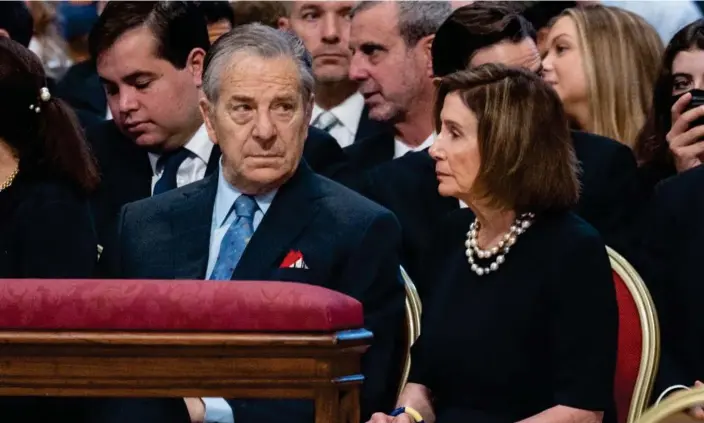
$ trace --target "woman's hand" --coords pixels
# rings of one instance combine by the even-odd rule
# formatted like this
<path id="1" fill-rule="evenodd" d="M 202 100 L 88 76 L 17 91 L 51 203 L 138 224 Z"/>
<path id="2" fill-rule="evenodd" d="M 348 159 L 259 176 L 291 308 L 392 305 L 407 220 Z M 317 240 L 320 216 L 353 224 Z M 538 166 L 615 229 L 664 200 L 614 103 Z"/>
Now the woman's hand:
<path id="1" fill-rule="evenodd" d="M 696 126 L 690 128 L 691 123 L 697 119 L 704 116 L 704 105 L 684 112 L 692 97 L 691 93 L 686 93 L 675 102 L 671 110 L 672 126 L 666 137 L 670 150 L 673 155 L 676 168 L 678 173 L 682 172 L 702 164 L 704 157 L 704 142 L 700 142 L 704 136 L 704 125 Z"/>
<path id="2" fill-rule="evenodd" d="M 367 423 L 414 423 L 410 416 L 404 413 L 396 417 L 394 417 L 381 413 L 375 413 Z"/>

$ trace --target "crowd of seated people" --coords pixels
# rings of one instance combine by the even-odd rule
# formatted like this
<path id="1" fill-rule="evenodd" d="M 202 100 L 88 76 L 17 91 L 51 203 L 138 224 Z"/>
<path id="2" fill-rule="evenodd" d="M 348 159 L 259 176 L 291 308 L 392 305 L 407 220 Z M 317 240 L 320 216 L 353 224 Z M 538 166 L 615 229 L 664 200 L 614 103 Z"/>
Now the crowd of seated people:
<path id="1" fill-rule="evenodd" d="M 290 281 L 327 287 L 361 301 L 365 324 L 375 338 L 362 360 L 361 421 L 374 423 L 543 422 L 572 423 L 617 422 L 613 385 L 618 353 L 619 314 L 607 246 L 622 254 L 637 268 L 655 300 L 662 333 L 662 353 L 652 400 L 704 381 L 704 320 L 699 315 L 699 246 L 704 240 L 704 228 L 697 222 L 704 205 L 704 20 L 696 17 L 667 41 L 650 17 L 598 2 L 453 2 L 441 1 L 141 2 L 65 2 L 57 6 L 0 1 L 0 278 L 84 278 Z M 233 423 L 314 422 L 311 400 L 243 400 L 227 398 L 2 398 L 0 410 L 10 421 L 104 423 Z M 409 382 L 400 387 L 404 345 L 404 287 L 398 271 L 402 265 L 416 284 L 423 306 L 420 336 L 412 349 Z M 280 264 L 290 250 L 300 251 L 305 265 L 287 269 Z M 691 409 L 692 417 L 704 419 L 704 409 Z"/>

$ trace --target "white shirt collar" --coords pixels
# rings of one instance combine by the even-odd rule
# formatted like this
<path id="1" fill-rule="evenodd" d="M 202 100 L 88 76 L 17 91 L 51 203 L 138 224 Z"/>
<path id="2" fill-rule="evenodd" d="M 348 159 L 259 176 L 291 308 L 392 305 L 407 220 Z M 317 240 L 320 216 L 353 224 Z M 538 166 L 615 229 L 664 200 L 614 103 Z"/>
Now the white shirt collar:
<path id="1" fill-rule="evenodd" d="M 202 124 L 189 141 L 183 146 L 206 164 L 208 163 L 214 145 L 208 136 L 205 124 Z M 161 155 L 156 153 L 149 152 L 148 154 L 153 174 L 157 174 L 157 162 Z"/>
<path id="2" fill-rule="evenodd" d="M 421 151 L 425 149 L 430 147 L 433 143 L 437 135 L 434 131 L 421 145 L 412 148 L 400 140 L 395 138 L 394 147 L 394 158 L 398 158 L 401 157 L 407 153 L 413 151 Z"/>
<path id="3" fill-rule="evenodd" d="M 356 134 L 359 124 L 364 106 L 364 97 L 358 92 L 355 93 L 336 106 L 328 110 L 327 111 L 335 116 L 348 131 L 352 134 Z M 315 103 L 314 106 L 311 119 L 311 123 L 317 119 L 319 115 L 326 111 Z"/>
<path id="4" fill-rule="evenodd" d="M 218 178 L 218 183 L 214 206 L 214 210 L 213 217 L 216 227 L 221 227 L 226 221 L 228 217 L 234 208 L 233 206 L 235 202 L 243 193 L 233 186 L 225 179 L 222 167 L 222 158 L 219 163 Z M 269 208 L 278 190 L 278 188 L 267 193 L 255 197 L 259 210 L 265 215 Z"/>

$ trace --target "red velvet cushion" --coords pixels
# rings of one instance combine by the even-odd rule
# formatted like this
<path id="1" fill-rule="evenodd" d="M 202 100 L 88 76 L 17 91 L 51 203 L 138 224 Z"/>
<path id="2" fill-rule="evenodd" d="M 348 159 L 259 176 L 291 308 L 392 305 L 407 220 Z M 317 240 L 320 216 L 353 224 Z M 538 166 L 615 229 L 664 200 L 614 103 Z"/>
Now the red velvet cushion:
<path id="1" fill-rule="evenodd" d="M 617 273 L 613 271 L 619 314 L 618 348 L 614 390 L 614 394 L 617 411 L 617 422 L 622 423 L 626 422 L 640 366 L 642 353 L 642 329 L 640 319 L 636 305 L 630 292 L 621 278 Z"/>
<path id="2" fill-rule="evenodd" d="M 363 327 L 363 311 L 361 303 L 340 293 L 320 287 L 302 284 L 279 282 L 150 281 L 125 280 L 0 280 L 0 329 L 112 330 L 195 331 L 318 332 L 330 332 Z"/>

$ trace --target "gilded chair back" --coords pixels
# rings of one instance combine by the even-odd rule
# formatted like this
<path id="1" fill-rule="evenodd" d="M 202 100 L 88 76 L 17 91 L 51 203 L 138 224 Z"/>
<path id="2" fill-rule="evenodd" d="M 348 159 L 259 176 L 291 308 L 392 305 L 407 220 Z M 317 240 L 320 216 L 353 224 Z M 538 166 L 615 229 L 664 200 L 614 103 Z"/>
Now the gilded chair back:
<path id="1" fill-rule="evenodd" d="M 636 423 L 693 423 L 697 421 L 686 414 L 687 410 L 695 406 L 704 404 L 704 387 L 700 387 L 689 390 L 684 390 L 678 391 L 667 397 L 661 402 L 648 410 L 636 420 Z"/>
<path id="2" fill-rule="evenodd" d="M 412 346 L 418 338 L 420 334 L 422 306 L 420 298 L 414 283 L 403 267 L 401 266 L 399 271 L 404 282 L 406 293 L 406 300 L 405 304 L 406 316 L 406 359 L 403 368 L 401 382 L 399 386 L 401 392 L 405 386 L 410 373 L 411 361 L 410 353 Z"/>
<path id="3" fill-rule="evenodd" d="M 614 391 L 618 423 L 635 423 L 647 406 L 653 386 L 659 359 L 659 329 L 656 310 L 650 294 L 641 277 L 627 260 L 611 248 L 606 247 L 612 268 L 618 305 L 619 319 L 618 349 Z"/>

